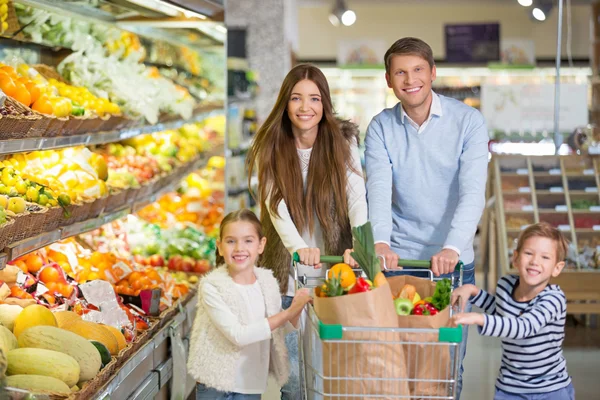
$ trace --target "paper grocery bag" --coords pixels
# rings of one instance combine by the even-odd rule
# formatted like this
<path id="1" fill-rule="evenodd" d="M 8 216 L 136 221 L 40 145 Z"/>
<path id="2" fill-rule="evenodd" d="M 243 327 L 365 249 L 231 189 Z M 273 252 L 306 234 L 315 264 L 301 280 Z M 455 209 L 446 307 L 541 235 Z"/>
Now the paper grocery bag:
<path id="1" fill-rule="evenodd" d="M 453 368 L 451 364 L 450 345 L 438 342 L 438 334 L 426 334 L 402 333 L 401 340 L 404 344 L 404 351 L 410 382 L 409 387 L 414 399 L 430 396 L 448 396 L 451 385 L 448 381 L 452 378 Z M 415 315 L 403 316 L 397 316 L 399 328 L 437 329 L 450 325 L 450 307 L 447 307 L 434 316 L 419 316 Z M 395 276 L 388 279 L 393 294 L 399 293 L 405 284 L 414 285 L 418 294 L 423 298 L 433 296 L 436 284 L 432 280 L 410 276 Z"/>
<path id="2" fill-rule="evenodd" d="M 374 329 L 365 329 L 358 332 L 344 332 L 342 339 L 322 342 L 323 397 L 327 399 L 339 399 L 354 398 L 369 399 L 376 395 L 380 398 L 398 398 L 402 395 L 409 399 L 410 393 L 406 379 L 407 373 L 404 350 L 397 332 L 386 332 L 378 328 L 398 328 L 398 320 L 393 304 L 390 287 L 386 285 L 368 292 L 329 298 L 314 298 L 315 313 L 323 324 L 340 324 L 347 327 L 361 327 Z M 348 397 L 343 395 L 352 395 L 356 397 Z"/>

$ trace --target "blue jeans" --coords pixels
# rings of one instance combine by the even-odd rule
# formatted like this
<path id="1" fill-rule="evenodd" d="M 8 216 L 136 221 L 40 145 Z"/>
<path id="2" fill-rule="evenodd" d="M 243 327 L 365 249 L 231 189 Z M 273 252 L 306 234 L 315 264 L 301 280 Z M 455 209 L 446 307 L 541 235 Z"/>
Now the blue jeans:
<path id="1" fill-rule="evenodd" d="M 463 335 L 459 350 L 460 354 L 460 367 L 458 377 L 456 396 L 456 400 L 459 400 L 462 389 L 462 377 L 464 369 L 462 364 L 466 353 L 468 334 L 468 327 L 464 326 L 463 329 Z M 474 262 L 463 267 L 463 280 L 462 284 L 475 284 Z M 389 277 L 401 275 L 409 275 L 429 279 L 430 276 L 428 272 L 424 271 L 423 272 L 417 271 L 389 271 L 385 272 L 385 276 Z M 458 287 L 459 274 L 457 270 L 452 274 L 443 275 L 440 277 L 450 278 L 454 275 L 454 287 Z M 467 303 L 465 307 L 465 312 L 470 312 L 472 308 L 471 304 Z"/>
<path id="2" fill-rule="evenodd" d="M 562 389 L 555 391 L 547 393 L 525 394 L 519 394 L 509 393 L 496 388 L 494 400 L 575 400 L 575 391 L 573 385 L 569 384 L 568 386 Z"/>
<path id="3" fill-rule="evenodd" d="M 300 340 L 298 331 L 294 331 L 286 336 L 286 345 L 290 362 L 290 375 L 288 381 L 281 389 L 281 400 L 298 400 L 303 399 L 303 387 L 301 378 L 303 374 L 299 353 Z M 290 307 L 293 299 L 293 297 L 287 296 L 282 296 L 282 308 L 286 309 Z"/>
<path id="4" fill-rule="evenodd" d="M 231 392 L 222 392 L 212 388 L 206 386 L 200 383 L 197 383 L 196 388 L 196 400 L 261 400 L 261 394 L 243 394 Z"/>

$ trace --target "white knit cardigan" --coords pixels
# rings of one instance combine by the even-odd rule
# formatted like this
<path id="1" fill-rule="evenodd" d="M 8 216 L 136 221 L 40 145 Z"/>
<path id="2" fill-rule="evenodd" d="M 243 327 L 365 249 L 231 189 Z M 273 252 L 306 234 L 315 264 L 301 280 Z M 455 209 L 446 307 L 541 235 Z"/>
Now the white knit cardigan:
<path id="1" fill-rule="evenodd" d="M 229 341 L 218 329 L 213 323 L 208 314 L 201 290 L 199 290 L 198 306 L 190 341 L 190 350 L 187 366 L 189 374 L 198 382 L 215 389 L 226 392 L 233 392 L 235 383 L 236 369 L 241 352 L 241 348 Z M 201 280 L 200 285 L 208 283 L 216 288 L 224 301 L 242 324 L 248 324 L 248 318 L 244 311 L 245 305 L 241 295 L 237 289 L 226 267 L 219 267 L 212 271 Z M 287 382 L 289 375 L 289 366 L 287 350 L 285 343 L 285 329 L 281 327 L 272 332 L 269 372 L 279 385 L 283 385 Z M 281 311 L 281 298 L 278 283 L 271 271 L 261 268 L 255 268 L 254 272 L 264 297 L 267 316 L 271 317 Z"/>

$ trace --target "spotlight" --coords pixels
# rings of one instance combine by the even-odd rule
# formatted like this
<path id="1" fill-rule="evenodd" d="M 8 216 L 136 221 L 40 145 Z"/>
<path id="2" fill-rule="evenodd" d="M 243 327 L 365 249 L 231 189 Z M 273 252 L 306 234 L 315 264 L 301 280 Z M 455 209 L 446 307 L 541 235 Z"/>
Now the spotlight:
<path id="1" fill-rule="evenodd" d="M 356 21 L 356 16 L 355 12 L 349 9 L 346 5 L 344 0 L 336 0 L 334 7 L 329 16 L 329 21 L 336 27 L 340 25 L 340 21 L 344 26 L 349 26 L 353 25 Z"/>
<path id="2" fill-rule="evenodd" d="M 533 0 L 518 0 L 518 2 L 521 6 L 528 7 L 532 5 L 533 4 Z"/>
<path id="3" fill-rule="evenodd" d="M 554 6 L 552 0 L 537 0 L 532 3 L 533 7 L 528 10 L 530 17 L 536 21 L 542 22 L 546 20 Z"/>

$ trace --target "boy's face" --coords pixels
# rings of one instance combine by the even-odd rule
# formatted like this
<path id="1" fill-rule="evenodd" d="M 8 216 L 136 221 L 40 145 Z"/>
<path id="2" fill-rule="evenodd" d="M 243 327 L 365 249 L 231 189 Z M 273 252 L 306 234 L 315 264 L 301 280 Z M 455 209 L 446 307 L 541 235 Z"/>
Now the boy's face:
<path id="1" fill-rule="evenodd" d="M 546 286 L 552 277 L 557 277 L 561 272 L 565 265 L 564 261 L 557 262 L 557 243 L 550 238 L 534 236 L 526 240 L 519 253 L 515 252 L 513 256 L 513 265 L 519 272 L 520 279 L 530 286 L 534 287 L 542 285 Z"/>
<path id="2" fill-rule="evenodd" d="M 401 101 L 403 108 L 417 108 L 423 105 L 431 95 L 432 82 L 436 79 L 436 66 L 430 67 L 428 61 L 421 57 L 416 55 L 394 55 L 390 60 L 389 73 L 386 73 L 386 79 L 388 86 L 393 89 L 395 95 Z"/>

